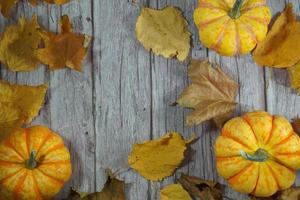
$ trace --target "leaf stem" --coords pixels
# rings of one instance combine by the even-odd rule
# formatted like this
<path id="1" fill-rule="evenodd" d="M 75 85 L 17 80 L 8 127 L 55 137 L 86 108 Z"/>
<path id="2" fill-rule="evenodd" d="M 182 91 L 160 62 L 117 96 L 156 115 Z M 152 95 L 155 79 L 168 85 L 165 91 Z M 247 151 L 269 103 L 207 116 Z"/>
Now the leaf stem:
<path id="1" fill-rule="evenodd" d="M 26 168 L 31 170 L 36 168 L 38 164 L 36 160 L 36 155 L 37 153 L 34 149 L 33 152 L 32 150 L 29 158 L 26 162 L 25 164 Z"/>
<path id="2" fill-rule="evenodd" d="M 230 10 L 228 14 L 232 19 L 236 19 L 240 17 L 241 15 L 241 10 L 243 3 L 244 0 L 236 0 L 234 4 L 232 9 Z"/>

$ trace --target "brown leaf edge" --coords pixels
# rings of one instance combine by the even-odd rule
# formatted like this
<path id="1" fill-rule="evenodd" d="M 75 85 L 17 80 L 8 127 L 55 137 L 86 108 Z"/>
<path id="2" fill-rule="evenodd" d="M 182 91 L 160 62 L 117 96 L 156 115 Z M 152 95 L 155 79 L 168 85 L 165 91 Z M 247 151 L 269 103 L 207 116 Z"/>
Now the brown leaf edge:
<path id="1" fill-rule="evenodd" d="M 115 178 L 115 176 L 109 168 L 106 172 L 108 176 L 107 180 L 101 192 L 90 193 L 80 192 L 77 191 L 72 188 L 70 193 L 68 197 L 63 200 L 126 200 L 125 189 L 125 183 Z"/>

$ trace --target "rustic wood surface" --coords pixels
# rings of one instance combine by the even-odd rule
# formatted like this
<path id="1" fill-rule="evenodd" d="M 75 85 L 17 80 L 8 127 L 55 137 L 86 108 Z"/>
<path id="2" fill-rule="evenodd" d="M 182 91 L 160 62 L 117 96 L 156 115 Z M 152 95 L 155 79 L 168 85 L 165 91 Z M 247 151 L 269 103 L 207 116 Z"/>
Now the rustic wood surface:
<path id="1" fill-rule="evenodd" d="M 208 58 L 212 63 L 217 63 L 240 84 L 237 100 L 240 104 L 237 110 L 236 114 L 259 109 L 264 109 L 274 114 L 281 114 L 291 119 L 299 114 L 300 106 L 300 98 L 288 87 L 289 81 L 286 71 L 262 68 L 255 64 L 250 55 L 238 57 L 223 57 L 203 47 L 198 40 L 198 32 L 192 20 L 193 11 L 197 4 L 196 0 L 73 0 L 69 4 L 61 6 L 42 4 L 37 7 L 32 7 L 25 1 L 21 3 L 14 9 L 12 19 L 0 18 L 1 33 L 6 26 L 17 21 L 19 16 L 31 17 L 33 13 L 37 14 L 40 22 L 44 27 L 53 31 L 59 31 L 58 23 L 60 16 L 66 14 L 71 18 L 75 31 L 93 36 L 93 40 L 83 68 L 83 74 L 67 69 L 51 72 L 44 66 L 33 72 L 27 73 L 14 73 L 1 66 L 1 78 L 14 83 L 35 85 L 47 82 L 50 86 L 45 105 L 33 124 L 42 124 L 50 127 L 61 134 L 71 151 L 73 166 L 73 175 L 71 180 L 65 187 L 57 199 L 61 199 L 67 195 L 71 186 L 78 190 L 90 192 L 101 190 L 106 178 L 105 169 L 110 168 L 123 180 L 127 183 L 126 192 L 129 200 L 149 200 L 159 199 L 159 189 L 163 186 L 174 181 L 176 176 L 168 178 L 161 183 L 147 181 L 130 169 L 127 164 L 127 157 L 133 143 L 158 137 L 170 130 L 181 132 L 185 137 L 189 137 L 194 131 L 200 138 L 193 146 L 195 151 L 190 162 L 178 171 L 205 178 L 225 182 L 217 175 L 212 147 L 219 130 L 209 121 L 198 127 L 189 127 L 185 125 L 184 119 L 189 111 L 179 107 L 170 107 L 183 89 L 189 82 L 187 75 L 187 62 L 182 62 L 172 59 L 168 60 L 145 51 L 135 38 L 134 30 L 137 17 L 142 7 L 162 8 L 169 4 L 181 9 L 189 22 L 189 28 L 193 35 L 193 49 L 191 53 L 191 58 Z M 283 9 L 287 2 L 292 2 L 296 12 L 300 15 L 300 4 L 298 0 L 267 0 L 274 15 Z M 226 194 L 234 200 L 244 200 L 246 197 L 228 189 Z M 300 184 L 300 176 L 296 182 Z"/>

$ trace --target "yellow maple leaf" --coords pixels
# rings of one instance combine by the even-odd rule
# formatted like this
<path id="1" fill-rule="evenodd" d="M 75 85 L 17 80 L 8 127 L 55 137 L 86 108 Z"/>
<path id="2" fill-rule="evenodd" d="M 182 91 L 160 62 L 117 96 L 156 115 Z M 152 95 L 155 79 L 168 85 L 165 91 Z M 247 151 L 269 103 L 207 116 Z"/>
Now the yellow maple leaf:
<path id="1" fill-rule="evenodd" d="M 292 88 L 296 90 L 299 95 L 300 91 L 300 62 L 299 62 L 294 65 L 294 66 L 287 68 L 289 73 L 290 80 L 290 84 Z"/>
<path id="2" fill-rule="evenodd" d="M 208 61 L 195 61 L 195 60 L 191 62 L 190 67 L 188 73 L 193 83 L 184 90 L 179 98 L 179 99 L 175 102 L 181 106 L 194 109 L 194 111 L 187 116 L 186 121 L 187 125 L 196 125 L 201 123 L 207 120 L 213 119 L 220 125 L 230 117 L 229 113 L 233 112 L 236 106 L 235 97 L 237 92 L 238 86 L 236 82 L 234 81 L 222 71 L 220 67 L 216 68 L 213 68 Z"/>
<path id="3" fill-rule="evenodd" d="M 14 129 L 19 127 L 23 124 L 30 123 L 32 120 L 38 113 L 44 101 L 45 95 L 48 87 L 47 84 L 42 85 L 38 86 L 30 86 L 14 85 L 4 81 L 0 80 L 0 137 L 3 137 L 10 133 Z"/>
<path id="4" fill-rule="evenodd" d="M 139 17 L 136 24 L 136 34 L 137 38 L 143 45 L 146 50 L 152 50 L 156 54 L 161 55 L 167 58 L 176 57 L 181 61 L 185 60 L 189 54 L 190 44 L 190 32 L 188 31 L 187 22 L 184 18 L 179 10 L 173 7 L 169 6 L 161 10 L 156 10 L 148 8 L 143 8 Z"/>
<path id="5" fill-rule="evenodd" d="M 1 12 L 4 17 L 10 17 L 10 13 L 12 8 L 18 1 L 19 0 L 0 0 L 0 4 Z"/>
<path id="6" fill-rule="evenodd" d="M 286 8 L 276 20 L 273 25 L 271 29 L 264 40 L 259 43 L 253 53 L 253 58 L 255 62 L 262 66 L 266 66 L 278 68 L 284 68 L 292 66 L 296 64 L 300 59 L 300 22 L 296 20 L 296 16 L 293 12 L 292 4 L 288 4 Z"/>
<path id="7" fill-rule="evenodd" d="M 166 177 L 171 176 L 184 159 L 184 154 L 187 148 L 187 144 L 194 140 L 194 138 L 186 141 L 182 137 L 179 133 L 175 132 L 170 132 L 163 136 L 162 138 L 145 142 L 141 144 L 135 144 L 132 151 L 128 157 L 128 163 L 130 167 L 134 169 L 144 177 L 149 180 L 161 180 Z"/>
<path id="8" fill-rule="evenodd" d="M 61 4 L 64 4 L 70 2 L 70 0 L 40 0 L 51 4 L 63 5 Z M 30 3 L 35 6 L 38 4 L 38 0 L 29 0 Z"/>
<path id="9" fill-rule="evenodd" d="M 20 18 L 19 23 L 7 27 L 1 37 L 0 42 L 0 61 L 6 65 L 9 70 L 16 71 L 29 71 L 34 69 L 38 66 L 39 62 L 35 54 L 35 49 L 37 49 L 40 43 L 41 39 L 39 32 L 40 27 L 37 20 L 37 17 L 34 15 L 30 21 L 24 18 Z"/>
<path id="10" fill-rule="evenodd" d="M 90 37 L 82 35 L 77 35 L 72 32 L 72 26 L 67 15 L 64 16 L 63 15 L 60 22 L 61 28 L 61 33 L 57 35 L 53 33 L 49 32 L 41 32 L 41 36 L 45 44 L 45 48 L 37 50 L 37 56 L 41 62 L 48 65 L 51 70 L 61 69 L 67 66 L 68 67 L 76 70 L 81 72 L 81 66 L 84 58 L 85 58 Z"/>
<path id="11" fill-rule="evenodd" d="M 160 192 L 160 199 L 163 200 L 192 200 L 192 199 L 186 190 L 179 184 L 174 184 L 164 187 Z"/>

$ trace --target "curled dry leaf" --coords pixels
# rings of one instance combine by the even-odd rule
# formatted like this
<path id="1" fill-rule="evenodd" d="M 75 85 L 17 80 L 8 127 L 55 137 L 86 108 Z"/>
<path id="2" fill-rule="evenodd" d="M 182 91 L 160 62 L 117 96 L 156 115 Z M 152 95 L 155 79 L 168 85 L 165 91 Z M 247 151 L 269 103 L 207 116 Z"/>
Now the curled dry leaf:
<path id="1" fill-rule="evenodd" d="M 179 10 L 173 7 L 169 6 L 161 10 L 156 10 L 148 8 L 143 8 L 139 17 L 136 24 L 136 34 L 137 38 L 143 45 L 146 50 L 152 50 L 156 54 L 164 56 L 166 58 L 177 57 L 178 60 L 182 61 L 186 59 L 189 53 L 190 45 L 190 33 L 187 26 L 188 26 L 187 22 L 184 18 Z"/>
<path id="2" fill-rule="evenodd" d="M 70 0 L 40 0 L 41 1 L 47 2 L 47 3 L 60 5 L 70 2 Z M 30 3 L 35 6 L 38 4 L 39 0 L 34 0 L 29 0 Z"/>
<path id="3" fill-rule="evenodd" d="M 6 28 L 4 33 L 2 35 L 0 41 L 0 61 L 6 65 L 10 70 L 15 71 L 29 71 L 34 69 L 38 66 L 39 62 L 35 54 L 34 50 L 37 49 L 41 41 L 41 36 L 40 38 L 39 31 L 40 27 L 37 20 L 37 16 L 33 15 L 32 20 L 28 20 L 24 18 L 20 18 L 19 23 L 10 26 Z"/>
<path id="4" fill-rule="evenodd" d="M 161 188 L 160 195 L 160 200 L 192 200 L 192 199 L 189 194 L 181 185 L 182 184 L 172 184 L 167 186 L 162 189 Z"/>
<path id="5" fill-rule="evenodd" d="M 192 61 L 189 70 L 189 76 L 192 80 L 193 83 L 184 90 L 179 98 L 176 103 L 181 106 L 186 107 L 194 109 L 192 113 L 188 115 L 186 121 L 188 125 L 196 125 L 201 123 L 207 120 L 214 119 L 220 126 L 227 120 L 231 117 L 231 113 L 235 110 L 236 105 L 235 98 L 238 88 L 238 84 L 234 81 L 222 71 L 220 67 L 216 68 L 213 68 L 208 61 Z"/>
<path id="6" fill-rule="evenodd" d="M 294 119 L 293 119 L 291 123 L 294 131 L 299 135 L 300 135 L 300 118 L 296 118 Z"/>
<path id="7" fill-rule="evenodd" d="M 202 200 L 223 200 L 224 188 L 224 186 L 218 183 L 211 181 L 201 179 L 197 177 L 188 176 L 186 175 L 182 175 L 178 181 L 183 187 L 185 189 L 192 195 L 196 197 L 198 197 Z"/>
<path id="8" fill-rule="evenodd" d="M 296 21 L 296 17 L 293 11 L 292 4 L 288 4 L 286 8 L 276 20 L 273 25 L 266 38 L 261 42 L 257 46 L 253 53 L 253 57 L 256 62 L 262 66 L 266 66 L 278 68 L 284 68 L 292 66 L 296 64 L 300 59 L 300 22 Z"/>
<path id="9" fill-rule="evenodd" d="M 19 127 L 23 124 L 30 123 L 32 120 L 38 113 L 42 106 L 48 86 L 46 84 L 38 86 L 28 86 L 14 85 L 0 80 L 0 138 L 5 136 L 15 129 Z"/>
<path id="10" fill-rule="evenodd" d="M 125 186 L 124 182 L 119 180 L 114 177 L 110 171 L 108 173 L 108 178 L 102 191 L 89 194 L 87 193 L 82 192 L 78 192 L 72 189 L 70 194 L 68 198 L 65 200 L 126 200 L 126 198 L 124 190 Z"/>
<path id="11" fill-rule="evenodd" d="M 49 65 L 49 68 L 52 70 L 60 69 L 66 67 L 77 70 L 77 71 L 81 71 L 82 62 L 86 55 L 88 46 L 89 45 L 90 37 L 83 35 L 77 35 L 72 32 L 72 26 L 67 15 L 64 16 L 63 15 L 60 22 L 61 28 L 61 33 L 57 35 L 53 33 L 49 32 L 41 32 L 41 36 L 44 41 L 45 47 L 41 49 L 37 50 L 37 56 L 42 63 Z"/>
<path id="12" fill-rule="evenodd" d="M 187 145 L 191 143 L 194 139 L 184 140 L 180 134 L 176 132 L 171 132 L 166 134 L 162 137 L 158 139 L 145 142 L 141 144 L 135 144 L 132 151 L 128 157 L 128 164 L 140 174 L 147 179 L 155 181 L 164 179 L 164 178 L 172 175 L 176 169 L 181 164 L 184 159 L 185 155 L 184 154 L 187 149 Z"/>
<path id="13" fill-rule="evenodd" d="M 291 87 L 297 91 L 298 95 L 300 94 L 300 62 L 299 62 L 294 65 L 294 66 L 287 68 L 289 73 Z"/>
<path id="14" fill-rule="evenodd" d="M 10 17 L 10 13 L 12 8 L 18 1 L 19 0 L 0 0 L 0 7 L 2 15 L 7 18 L 8 17 Z"/>

